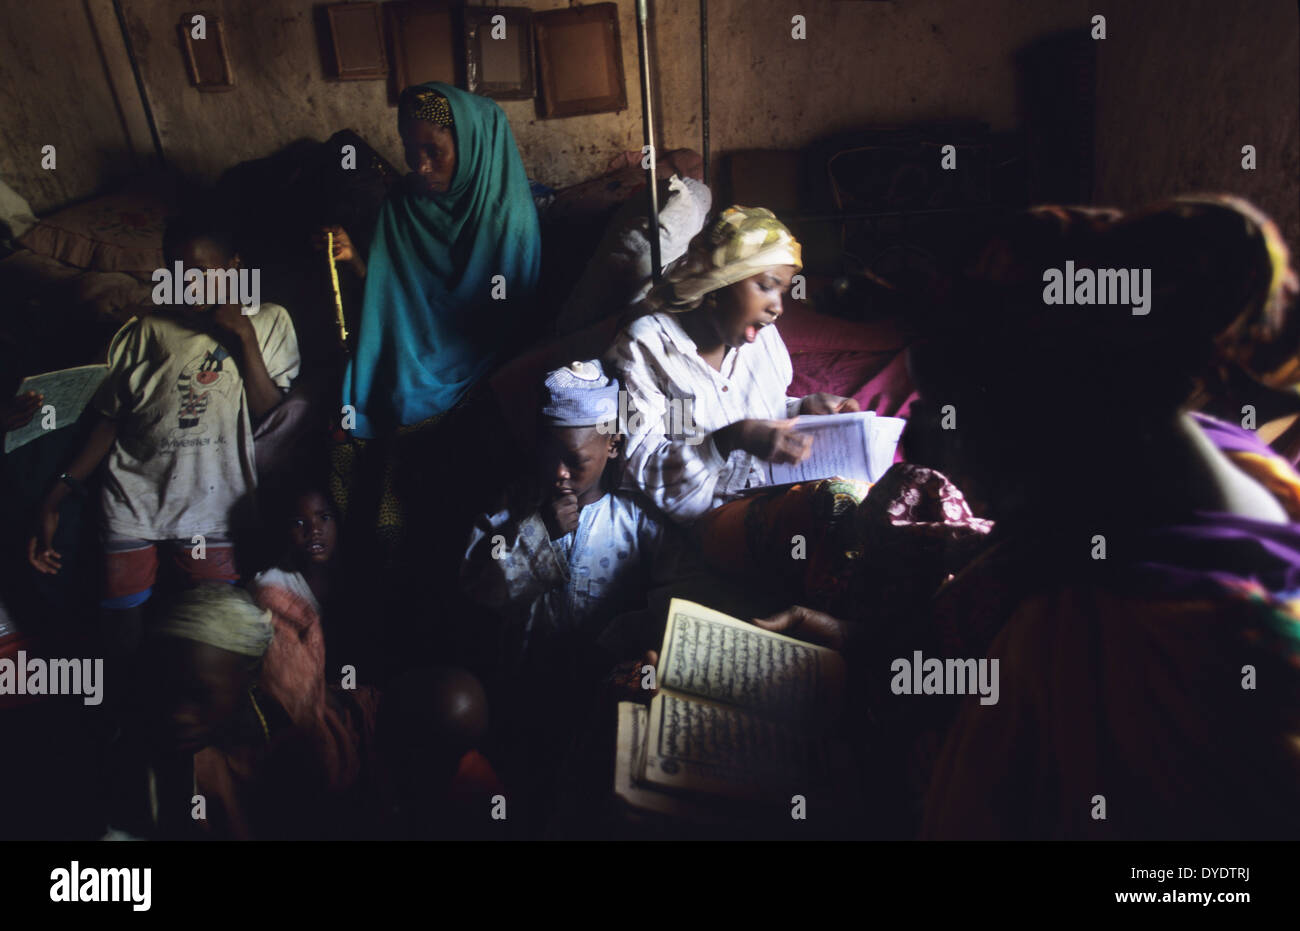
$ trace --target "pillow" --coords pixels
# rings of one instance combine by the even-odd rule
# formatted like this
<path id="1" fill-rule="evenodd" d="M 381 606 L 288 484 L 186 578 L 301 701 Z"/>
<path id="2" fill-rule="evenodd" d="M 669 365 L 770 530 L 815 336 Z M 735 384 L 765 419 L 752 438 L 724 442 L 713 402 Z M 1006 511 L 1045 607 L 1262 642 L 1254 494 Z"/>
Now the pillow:
<path id="1" fill-rule="evenodd" d="M 120 327 L 133 317 L 152 312 L 155 306 L 152 300 L 153 285 L 142 282 L 136 278 L 120 273 L 87 272 L 75 279 L 74 298 L 77 305 L 93 313 L 97 317 L 114 319 Z"/>
<path id="2" fill-rule="evenodd" d="M 26 200 L 0 179 L 0 239 L 7 240 L 19 237 L 38 222 Z"/>
<path id="3" fill-rule="evenodd" d="M 619 155 L 614 161 L 619 167 L 603 175 L 560 190 L 546 213 L 548 221 L 566 223 L 595 221 L 603 223 L 617 206 L 625 201 L 646 184 L 646 171 L 640 167 L 640 152 Z M 676 174 L 702 181 L 701 158 L 689 149 L 671 150 L 656 161 L 656 174 L 661 180 Z"/>
<path id="4" fill-rule="evenodd" d="M 153 309 L 152 296 L 153 285 L 126 274 L 86 271 L 60 262 L 53 258 L 23 250 L 0 261 L 0 286 L 9 297 L 35 300 L 50 313 L 76 327 L 86 318 L 77 315 L 87 311 L 92 317 L 112 319 L 120 326 L 133 316 Z"/>
<path id="5" fill-rule="evenodd" d="M 162 239 L 166 219 L 171 211 L 165 198 L 155 193 L 136 190 L 103 196 L 61 211 L 42 220 L 19 239 L 20 244 L 33 251 L 82 269 L 110 272 L 122 272 L 148 282 L 153 272 L 163 266 Z"/>
<path id="6" fill-rule="evenodd" d="M 556 325 L 558 333 L 572 332 L 602 317 L 620 312 L 643 298 L 652 284 L 649 224 L 644 198 L 626 200 L 617 210 L 595 254 L 561 310 Z M 711 192 L 701 181 L 676 175 L 660 185 L 659 213 L 661 268 L 685 253 L 691 240 L 702 228 L 711 206 Z"/>

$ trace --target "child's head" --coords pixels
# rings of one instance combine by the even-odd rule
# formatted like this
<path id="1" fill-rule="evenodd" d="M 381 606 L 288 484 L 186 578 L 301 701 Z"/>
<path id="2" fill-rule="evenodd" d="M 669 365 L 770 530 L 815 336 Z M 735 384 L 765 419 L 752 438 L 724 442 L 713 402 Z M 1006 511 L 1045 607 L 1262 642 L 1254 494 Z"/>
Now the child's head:
<path id="1" fill-rule="evenodd" d="M 792 280 L 799 267 L 793 264 L 782 264 L 768 267 L 753 275 L 711 292 L 705 296 L 701 309 L 721 342 L 728 347 L 735 348 L 756 341 L 762 328 L 775 322 L 784 311 L 783 297 L 790 289 Z"/>
<path id="2" fill-rule="evenodd" d="M 601 432 L 595 427 L 552 427 L 547 428 L 543 436 L 540 453 L 541 477 L 548 492 L 557 498 L 573 494 L 582 506 L 598 499 L 603 491 L 602 479 L 608 460 L 617 458 L 620 436 Z"/>
<path id="3" fill-rule="evenodd" d="M 213 270 L 236 269 L 240 266 L 240 258 L 236 249 L 233 236 L 218 224 L 199 218 L 188 216 L 178 216 L 169 220 L 163 238 L 163 252 L 169 267 L 180 261 L 185 269 Z M 183 305 L 199 312 L 210 308 L 208 304 Z"/>
<path id="4" fill-rule="evenodd" d="M 545 384 L 545 399 L 542 413 L 544 426 L 539 447 L 538 465 L 543 485 L 552 496 L 575 495 L 581 507 L 597 500 L 603 492 L 602 479 L 608 462 L 618 457 L 622 437 L 617 432 L 619 386 L 617 380 L 606 377 L 598 360 L 576 362 L 548 374 Z"/>
<path id="5" fill-rule="evenodd" d="M 261 486 L 259 496 L 265 523 L 269 530 L 263 552 L 268 561 L 282 568 L 301 571 L 332 562 L 338 547 L 338 517 L 324 476 L 309 463 L 300 463 L 300 470 Z"/>
<path id="6" fill-rule="evenodd" d="M 206 746 L 223 744 L 229 738 L 273 635 L 270 615 L 254 603 L 246 591 L 232 584 L 206 583 L 182 592 L 167 606 L 151 634 L 146 653 L 151 674 L 151 716 L 156 747 L 191 754 Z"/>
<path id="7" fill-rule="evenodd" d="M 329 496 L 320 488 L 313 486 L 304 486 L 293 497 L 287 521 L 288 542 L 292 562 L 299 567 L 328 564 L 332 559 L 336 549 L 338 536 L 337 515 Z"/>
<path id="8" fill-rule="evenodd" d="M 736 348 L 756 341 L 761 330 L 783 314 L 783 295 L 790 290 L 794 278 L 802 266 L 802 248 L 789 229 L 768 209 L 730 206 L 693 238 L 687 252 L 668 266 L 661 281 L 651 291 L 645 300 L 650 308 L 678 313 L 701 311 L 694 319 L 710 330 L 724 346 Z"/>

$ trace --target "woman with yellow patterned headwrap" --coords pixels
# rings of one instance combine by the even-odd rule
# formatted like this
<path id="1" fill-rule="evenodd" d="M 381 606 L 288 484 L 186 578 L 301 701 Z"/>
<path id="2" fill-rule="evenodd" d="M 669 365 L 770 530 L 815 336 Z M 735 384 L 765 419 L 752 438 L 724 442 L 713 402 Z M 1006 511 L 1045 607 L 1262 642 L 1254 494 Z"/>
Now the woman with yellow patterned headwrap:
<path id="1" fill-rule="evenodd" d="M 687 524 L 737 497 L 742 490 L 766 482 L 759 461 L 794 463 L 807 457 L 810 440 L 791 429 L 791 418 L 799 414 L 828 414 L 858 409 L 855 400 L 822 394 L 797 399 L 786 394 L 793 373 L 790 356 L 774 324 L 783 311 L 782 299 L 802 265 L 801 247 L 787 228 L 767 209 L 734 206 L 727 209 L 694 239 L 686 254 L 668 266 L 663 280 L 646 297 L 643 314 L 618 335 L 608 359 L 626 387 L 629 411 L 625 485 L 640 490 L 671 518 Z"/>

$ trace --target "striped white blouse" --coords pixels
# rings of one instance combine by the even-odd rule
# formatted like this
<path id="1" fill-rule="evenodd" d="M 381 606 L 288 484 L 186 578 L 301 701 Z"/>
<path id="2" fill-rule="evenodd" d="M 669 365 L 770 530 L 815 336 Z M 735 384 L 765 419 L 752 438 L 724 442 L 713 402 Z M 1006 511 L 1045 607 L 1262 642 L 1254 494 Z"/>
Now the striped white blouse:
<path id="1" fill-rule="evenodd" d="M 744 489 L 767 482 L 757 458 L 738 448 L 724 458 L 710 434 L 743 419 L 781 419 L 797 415 L 801 400 L 786 395 L 793 373 L 790 356 L 774 324 L 761 328 L 754 343 L 726 351 L 720 371 L 714 370 L 698 353 L 696 346 L 672 313 L 660 312 L 637 319 L 620 332 L 604 361 L 618 377 L 627 399 L 623 429 L 627 432 L 623 487 L 641 491 L 672 519 L 685 524 L 735 497 Z"/>

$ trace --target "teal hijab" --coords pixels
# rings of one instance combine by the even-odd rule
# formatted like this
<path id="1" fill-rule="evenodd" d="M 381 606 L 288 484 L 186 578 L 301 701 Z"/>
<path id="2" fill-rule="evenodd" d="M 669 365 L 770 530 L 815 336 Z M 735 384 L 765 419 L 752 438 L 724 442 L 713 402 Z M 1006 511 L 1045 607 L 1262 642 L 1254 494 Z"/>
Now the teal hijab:
<path id="1" fill-rule="evenodd" d="M 520 316 L 528 311 L 540 269 L 540 228 L 528 181 L 506 115 L 493 101 L 438 82 L 421 85 L 446 97 L 452 115 L 457 161 L 449 191 L 432 197 L 401 190 L 383 204 L 369 256 L 362 313 L 354 352 L 343 383 L 343 403 L 356 409 L 354 435 L 365 438 L 379 436 L 446 411 L 489 369 Z"/>

